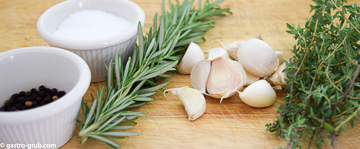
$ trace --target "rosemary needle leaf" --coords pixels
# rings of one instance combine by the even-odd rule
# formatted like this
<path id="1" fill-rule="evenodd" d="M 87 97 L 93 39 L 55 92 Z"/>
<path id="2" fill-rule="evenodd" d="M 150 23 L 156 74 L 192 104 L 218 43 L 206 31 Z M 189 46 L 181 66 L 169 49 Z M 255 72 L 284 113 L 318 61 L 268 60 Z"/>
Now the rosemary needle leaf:
<path id="1" fill-rule="evenodd" d="M 114 136 L 136 136 L 140 135 L 140 133 L 130 132 L 103 132 L 105 133 L 100 133 L 101 135 Z"/>
<path id="2" fill-rule="evenodd" d="M 126 108 L 134 108 L 139 107 L 146 104 L 148 102 L 134 102 L 136 103 L 132 104 Z"/>
<path id="3" fill-rule="evenodd" d="M 138 91 L 139 96 L 145 97 L 146 96 L 150 96 L 152 95 L 148 95 L 145 93 L 149 93 L 153 95 L 152 92 L 153 94 L 155 90 L 156 91 L 164 87 L 169 83 L 171 82 L 167 81 L 163 83 L 152 87 L 142 89 Z"/>
<path id="4" fill-rule="evenodd" d="M 130 129 L 134 127 L 132 126 L 115 126 L 111 128 L 112 130 L 123 129 Z"/>
<path id="5" fill-rule="evenodd" d="M 157 91 L 153 91 L 149 92 L 151 91 L 147 92 L 143 92 L 142 94 L 139 90 L 138 95 L 138 96 L 143 97 L 148 97 L 153 95 L 157 93 Z M 169 82 L 169 81 L 168 80 L 168 82 Z M 160 87 L 160 89 L 161 89 L 161 88 Z"/>
<path id="6" fill-rule="evenodd" d="M 112 147 L 115 148 L 122 148 L 120 147 L 122 146 L 117 143 L 105 137 L 98 135 L 88 135 L 88 137 L 94 138 L 102 141 L 106 143 Z"/>
<path id="7" fill-rule="evenodd" d="M 104 128 L 109 126 L 113 126 L 112 125 L 108 125 L 122 114 L 123 113 L 119 113 L 114 115 L 113 116 L 101 125 L 99 127 L 95 132 L 102 132 Z M 125 117 L 124 117 L 121 119 L 125 119 Z M 116 126 L 118 124 L 113 125 Z M 105 132 L 106 130 L 107 129 L 104 130 Z"/>
<path id="8" fill-rule="evenodd" d="M 133 100 L 136 101 L 153 101 L 154 99 L 150 97 L 139 97 L 141 96 L 137 97 Z"/>
<path id="9" fill-rule="evenodd" d="M 104 64 L 107 70 L 106 87 L 106 91 L 101 85 L 95 99 L 91 94 L 92 104 L 90 109 L 84 100 L 81 105 L 84 121 L 84 125 L 79 120 L 80 129 L 79 136 L 83 137 L 81 143 L 88 141 L 88 137 L 97 139 L 103 141 L 111 147 L 116 148 L 121 147 L 119 144 L 101 135 L 104 135 L 115 138 L 124 138 L 121 136 L 128 136 L 139 135 L 138 133 L 120 132 L 108 132 L 108 130 L 115 129 L 127 129 L 132 128 L 118 126 L 121 122 L 128 121 L 135 124 L 137 123 L 132 120 L 140 116 L 145 117 L 146 115 L 140 112 L 126 111 L 130 108 L 138 107 L 146 104 L 146 102 L 154 100 L 151 96 L 168 84 L 168 81 L 157 85 L 152 78 L 159 78 L 172 77 L 173 75 L 166 72 L 176 71 L 176 66 L 183 56 L 183 52 L 187 47 L 190 42 L 200 42 L 204 37 L 204 32 L 214 27 L 210 24 L 216 21 L 210 17 L 217 16 L 221 16 L 225 13 L 231 13 L 228 8 L 223 9 L 217 6 L 224 0 L 218 0 L 212 3 L 208 0 L 206 0 L 203 7 L 199 6 L 199 11 L 192 7 L 194 0 L 184 0 L 182 4 L 178 2 L 174 5 L 169 2 L 170 12 L 165 10 L 164 1 L 162 1 L 161 14 L 159 17 L 156 13 L 153 19 L 153 25 L 144 37 L 140 22 L 138 25 L 138 44 L 135 48 L 133 55 L 127 59 L 126 64 L 119 55 L 115 55 L 115 59 L 111 60 L 109 64 Z"/>
<path id="10" fill-rule="evenodd" d="M 143 80 L 147 79 L 152 78 L 166 72 L 177 65 L 178 61 L 173 61 L 175 62 L 165 64 L 161 66 L 158 68 L 153 69 L 153 71 L 149 74 L 148 74 L 140 79 Z"/>
<path id="11" fill-rule="evenodd" d="M 84 127 L 86 127 L 89 123 L 92 117 L 96 107 L 96 103 L 98 103 L 96 101 L 98 100 L 95 99 L 89 112 L 87 116 L 86 120 L 84 124 Z"/>

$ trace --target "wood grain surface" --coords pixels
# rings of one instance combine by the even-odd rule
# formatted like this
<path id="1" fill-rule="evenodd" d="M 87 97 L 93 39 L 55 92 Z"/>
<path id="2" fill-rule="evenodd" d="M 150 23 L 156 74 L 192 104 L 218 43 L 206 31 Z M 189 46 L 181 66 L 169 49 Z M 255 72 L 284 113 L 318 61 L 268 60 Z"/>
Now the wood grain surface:
<path id="1" fill-rule="evenodd" d="M 286 141 L 279 140 L 276 136 L 265 131 L 265 124 L 273 121 L 276 115 L 275 105 L 265 108 L 252 108 L 243 103 L 237 95 L 225 100 L 220 104 L 218 99 L 206 97 L 207 107 L 204 115 L 199 119 L 190 123 L 180 102 L 173 94 L 168 94 L 167 98 L 163 97 L 163 93 L 159 92 L 152 97 L 156 99 L 143 106 L 135 109 L 149 115 L 136 120 L 137 124 L 129 131 L 142 133 L 140 136 L 129 137 L 125 139 L 117 140 L 124 148 L 150 148 L 154 149 L 163 148 L 236 148 L 244 149 L 251 148 L 275 148 L 286 145 Z M 210 41 L 219 39 L 226 43 L 255 37 L 261 35 L 268 44 L 272 46 L 274 50 L 282 51 L 287 59 L 292 55 L 290 49 L 294 46 L 295 42 L 292 36 L 286 33 L 286 23 L 290 23 L 304 25 L 306 19 L 310 16 L 309 12 L 312 1 L 308 0 L 227 0 L 219 6 L 231 8 L 233 14 L 220 18 L 215 24 L 215 28 L 207 32 L 205 36 L 207 41 L 199 44 L 204 51 L 221 45 Z M 22 47 L 37 46 L 49 46 L 46 42 L 41 39 L 36 30 L 36 22 L 40 15 L 47 9 L 64 0 L 0 0 L 0 52 Z M 353 148 L 360 148 L 359 139 L 360 127 L 356 124 L 355 128 L 347 128 L 338 138 L 338 148 L 344 149 Z M 143 32 L 147 32 L 152 23 L 153 14 L 160 12 L 161 0 L 132 0 L 144 9 L 146 16 L 146 23 Z M 88 149 L 109 148 L 105 143 L 92 139 L 88 140 L 82 147 L 79 143 L 80 139 L 77 135 L 79 128 L 77 128 L 75 134 L 70 141 L 61 148 L 67 149 L 77 148 Z M 186 86 L 191 86 L 189 75 L 176 74 L 174 78 L 167 79 L 171 82 L 166 88 L 174 88 Z M 90 93 L 95 93 L 99 86 L 106 83 L 91 83 L 84 100 L 90 101 Z M 278 91 L 276 104 L 283 104 L 282 98 L 287 92 Z M 349 0 L 349 3 L 354 3 L 358 0 Z M 328 145 L 323 148 L 333 148 Z"/>

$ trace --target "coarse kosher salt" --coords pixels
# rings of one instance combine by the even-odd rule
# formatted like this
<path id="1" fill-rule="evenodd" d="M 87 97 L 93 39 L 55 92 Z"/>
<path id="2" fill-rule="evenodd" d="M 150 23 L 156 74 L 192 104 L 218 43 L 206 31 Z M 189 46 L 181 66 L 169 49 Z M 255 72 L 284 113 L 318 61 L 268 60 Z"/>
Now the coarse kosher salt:
<path id="1" fill-rule="evenodd" d="M 132 23 L 125 19 L 104 11 L 98 10 L 81 10 L 70 15 L 61 22 L 57 30 L 53 34 L 59 37 L 69 39 L 75 41 L 94 41 L 104 39 L 113 36 L 122 32 L 131 27 Z"/>

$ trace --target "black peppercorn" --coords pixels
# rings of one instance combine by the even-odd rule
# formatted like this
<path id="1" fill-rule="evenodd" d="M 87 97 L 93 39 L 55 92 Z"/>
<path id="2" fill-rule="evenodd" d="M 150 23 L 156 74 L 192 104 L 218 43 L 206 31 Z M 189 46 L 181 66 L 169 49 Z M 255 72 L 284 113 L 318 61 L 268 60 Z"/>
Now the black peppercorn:
<path id="1" fill-rule="evenodd" d="M 52 88 L 51 91 L 51 93 L 55 93 L 54 94 L 58 92 L 59 91 L 55 88 Z"/>
<path id="2" fill-rule="evenodd" d="M 45 89 L 45 87 L 46 86 L 43 85 L 39 86 L 39 90 L 42 91 L 46 90 Z"/>
<path id="3" fill-rule="evenodd" d="M 25 97 L 27 97 L 31 96 L 31 92 L 30 91 L 25 93 Z"/>
<path id="4" fill-rule="evenodd" d="M 9 108 L 13 106 L 12 104 L 8 103 L 3 107 L 8 108 Z"/>
<path id="5" fill-rule="evenodd" d="M 20 103 L 25 103 L 26 102 L 26 98 L 24 97 L 20 97 L 19 100 Z"/>
<path id="6" fill-rule="evenodd" d="M 14 105 L 15 107 L 15 108 L 19 109 L 23 106 L 22 105 L 21 103 L 18 103 Z"/>
<path id="7" fill-rule="evenodd" d="M 31 96 L 27 98 L 27 101 L 34 101 L 35 99 L 35 98 Z"/>
<path id="8" fill-rule="evenodd" d="M 21 91 L 19 94 L 19 96 L 25 96 L 25 91 Z"/>
<path id="9" fill-rule="evenodd" d="M 44 102 L 43 100 L 40 104 L 41 106 L 46 104 L 45 100 Z"/>
<path id="10" fill-rule="evenodd" d="M 59 91 L 57 95 L 59 98 L 65 95 L 65 91 L 61 91 L 60 92 Z"/>
<path id="11" fill-rule="evenodd" d="M 18 98 L 19 94 L 15 93 L 17 94 L 13 94 L 10 99 L 10 100 L 14 100 L 14 99 Z"/>
<path id="12" fill-rule="evenodd" d="M 23 106 L 19 109 L 22 110 L 26 110 L 27 109 L 26 106 Z"/>
<path id="13" fill-rule="evenodd" d="M 36 94 L 40 97 L 45 97 L 46 96 L 46 92 L 44 91 L 40 91 Z"/>
<path id="14" fill-rule="evenodd" d="M 51 93 L 51 90 L 47 88 L 45 90 L 46 93 Z"/>
<path id="15" fill-rule="evenodd" d="M 38 91 L 34 88 L 32 88 L 31 91 L 31 93 L 36 93 Z"/>
<path id="16" fill-rule="evenodd" d="M 48 103 L 52 101 L 52 97 L 50 96 L 46 96 L 44 100 L 47 104 Z"/>
<path id="17" fill-rule="evenodd" d="M 33 101 L 32 104 L 33 107 L 37 107 L 38 105 L 37 101 Z"/>

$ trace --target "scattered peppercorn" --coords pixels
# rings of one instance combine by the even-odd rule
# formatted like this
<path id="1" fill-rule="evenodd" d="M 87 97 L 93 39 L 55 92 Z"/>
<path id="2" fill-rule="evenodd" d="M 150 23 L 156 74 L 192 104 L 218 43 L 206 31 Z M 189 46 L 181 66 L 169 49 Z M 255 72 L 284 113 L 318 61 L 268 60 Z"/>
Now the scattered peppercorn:
<path id="1" fill-rule="evenodd" d="M 25 106 L 27 107 L 31 107 L 32 106 L 32 102 L 30 101 L 26 101 Z"/>
<path id="2" fill-rule="evenodd" d="M 20 111 L 34 108 L 45 105 L 59 99 L 60 98 L 66 94 L 65 91 L 59 91 L 55 88 L 49 89 L 51 88 L 47 88 L 43 85 L 42 85 L 38 87 L 38 91 L 36 88 L 32 88 L 30 91 L 24 92 L 26 91 L 21 91 L 18 93 L 13 94 L 8 100 L 5 100 L 4 104 L 1 108 L 0 106 L 0 111 Z"/>
<path id="3" fill-rule="evenodd" d="M 10 100 L 6 100 L 4 103 L 5 106 L 8 102 L 9 103 Z"/>
<path id="4" fill-rule="evenodd" d="M 52 97 L 52 98 L 54 101 L 58 99 L 59 97 L 55 95 L 55 96 Z"/>

